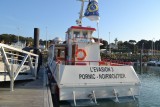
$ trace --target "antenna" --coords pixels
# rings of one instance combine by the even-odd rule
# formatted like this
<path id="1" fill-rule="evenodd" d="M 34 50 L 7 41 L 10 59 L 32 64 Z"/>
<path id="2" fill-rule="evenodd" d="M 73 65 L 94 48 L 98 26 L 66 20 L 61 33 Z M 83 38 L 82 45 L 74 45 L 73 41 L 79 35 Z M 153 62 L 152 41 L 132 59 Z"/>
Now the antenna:
<path id="1" fill-rule="evenodd" d="M 79 13 L 79 19 L 76 20 L 76 22 L 78 26 L 82 26 L 82 18 L 83 18 L 83 8 L 84 8 L 84 2 L 87 2 L 88 0 L 87 1 L 86 0 L 78 0 L 78 1 L 81 1 L 83 3 L 81 4 L 81 9 Z M 89 1 L 90 1 L 90 0 Z"/>

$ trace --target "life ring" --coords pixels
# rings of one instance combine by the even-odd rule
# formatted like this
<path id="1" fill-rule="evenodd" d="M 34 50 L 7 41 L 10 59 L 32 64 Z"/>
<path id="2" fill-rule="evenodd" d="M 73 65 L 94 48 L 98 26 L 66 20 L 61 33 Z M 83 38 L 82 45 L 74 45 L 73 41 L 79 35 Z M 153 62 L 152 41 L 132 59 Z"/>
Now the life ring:
<path id="1" fill-rule="evenodd" d="M 85 50 L 81 49 L 78 49 L 76 52 L 75 57 L 76 55 L 77 60 L 84 60 L 86 58 L 86 54 Z M 82 56 L 79 56 L 79 53 L 82 53 Z"/>

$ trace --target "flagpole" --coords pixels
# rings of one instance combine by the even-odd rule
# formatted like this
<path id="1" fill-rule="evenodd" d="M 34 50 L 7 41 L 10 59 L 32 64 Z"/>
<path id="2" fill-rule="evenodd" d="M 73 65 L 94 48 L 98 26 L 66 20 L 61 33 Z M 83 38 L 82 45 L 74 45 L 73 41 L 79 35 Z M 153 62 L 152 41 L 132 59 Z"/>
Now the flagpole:
<path id="1" fill-rule="evenodd" d="M 97 21 L 97 29 L 98 37 L 98 41 L 100 44 L 99 33 L 99 21 Z"/>

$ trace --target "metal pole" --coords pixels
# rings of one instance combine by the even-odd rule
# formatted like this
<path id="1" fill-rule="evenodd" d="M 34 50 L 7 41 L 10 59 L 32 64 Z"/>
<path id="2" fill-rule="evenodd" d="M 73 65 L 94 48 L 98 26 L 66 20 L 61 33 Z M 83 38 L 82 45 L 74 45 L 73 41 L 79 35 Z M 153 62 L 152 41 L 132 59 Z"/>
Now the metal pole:
<path id="1" fill-rule="evenodd" d="M 48 49 L 48 45 L 47 40 L 48 39 L 47 36 L 48 36 L 47 33 L 47 26 L 46 28 L 46 51 Z"/>
<path id="2" fill-rule="evenodd" d="M 37 50 L 39 47 L 39 28 L 34 28 L 34 53 L 37 54 Z"/>
<path id="3" fill-rule="evenodd" d="M 98 39 L 99 44 L 100 43 L 99 34 L 99 24 L 97 20 L 97 27 Z"/>
<path id="4" fill-rule="evenodd" d="M 158 54 L 158 50 L 159 52 L 158 47 L 159 43 L 158 45 L 157 43 L 157 56 Z"/>
<path id="5" fill-rule="evenodd" d="M 109 51 L 111 54 L 111 50 L 110 41 L 110 31 L 109 33 Z"/>
<path id="6" fill-rule="evenodd" d="M 153 43 L 153 56 L 154 54 L 154 49 L 155 51 L 154 46 L 154 40 Z"/>
<path id="7" fill-rule="evenodd" d="M 152 40 L 152 57 L 153 55 L 153 38 Z"/>
<path id="8" fill-rule="evenodd" d="M 155 49 L 156 51 L 155 46 L 155 41 L 154 44 L 154 56 L 155 54 Z"/>
<path id="9" fill-rule="evenodd" d="M 142 54 L 143 56 L 144 44 L 144 43 L 142 43 Z"/>
<path id="10" fill-rule="evenodd" d="M 152 42 L 152 58 L 154 54 L 153 48 L 154 50 L 154 48 L 153 44 L 154 46 L 154 41 L 153 41 L 155 38 L 154 39 L 153 37 Z"/>
<path id="11" fill-rule="evenodd" d="M 141 48 L 140 59 L 140 72 L 142 72 L 142 50 Z"/>
<path id="12" fill-rule="evenodd" d="M 11 61 L 11 66 L 10 79 L 10 91 L 14 91 L 14 76 L 13 65 L 13 61 Z"/>
<path id="13" fill-rule="evenodd" d="M 133 46 L 133 52 L 135 55 L 135 44 L 133 44 L 134 48 Z"/>
<path id="14" fill-rule="evenodd" d="M 84 5 L 85 0 L 78 0 L 82 2 L 81 7 L 81 9 L 79 13 L 79 19 L 76 20 L 78 26 L 82 26 L 83 11 Z"/>
<path id="15" fill-rule="evenodd" d="M 17 34 L 18 38 L 18 48 L 19 46 L 19 27 L 17 28 L 18 32 L 18 36 Z"/>

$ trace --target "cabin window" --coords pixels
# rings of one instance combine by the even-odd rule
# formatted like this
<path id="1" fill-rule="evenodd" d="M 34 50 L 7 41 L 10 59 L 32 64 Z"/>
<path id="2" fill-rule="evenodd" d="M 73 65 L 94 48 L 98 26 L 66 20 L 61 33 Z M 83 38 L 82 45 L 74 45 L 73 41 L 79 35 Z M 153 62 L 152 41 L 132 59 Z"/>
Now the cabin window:
<path id="1" fill-rule="evenodd" d="M 57 49 L 55 52 L 56 57 L 64 57 L 65 55 L 65 51 L 61 49 Z"/>
<path id="2" fill-rule="evenodd" d="M 83 32 L 83 38 L 88 38 L 88 33 L 87 32 Z"/>
<path id="3" fill-rule="evenodd" d="M 55 54 L 55 59 L 57 60 L 64 61 L 65 59 L 65 49 L 56 49 Z"/>
<path id="4" fill-rule="evenodd" d="M 74 38 L 79 38 L 80 36 L 80 32 L 76 31 L 74 33 Z"/>

